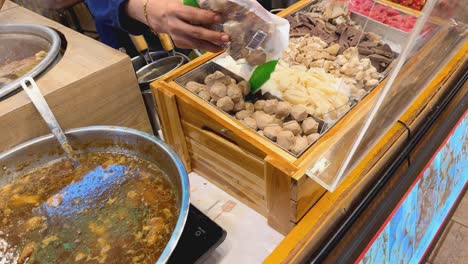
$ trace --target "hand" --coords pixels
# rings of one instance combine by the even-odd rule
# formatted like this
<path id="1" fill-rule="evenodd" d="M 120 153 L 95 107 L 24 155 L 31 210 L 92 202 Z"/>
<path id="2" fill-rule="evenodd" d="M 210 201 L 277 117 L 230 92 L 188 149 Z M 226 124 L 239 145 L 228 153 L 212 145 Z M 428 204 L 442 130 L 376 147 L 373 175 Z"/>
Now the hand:
<path id="1" fill-rule="evenodd" d="M 126 9 L 128 15 L 146 24 L 158 33 L 166 33 L 170 34 L 176 46 L 180 48 L 195 49 L 201 49 L 213 52 L 217 52 L 222 50 L 222 44 L 229 42 L 229 36 L 223 33 L 207 29 L 198 25 L 209 25 L 220 21 L 221 17 L 216 13 L 206 10 L 183 5 L 181 0 L 149 0 L 147 7 L 148 24 L 143 11 L 146 0 L 129 0 Z"/>

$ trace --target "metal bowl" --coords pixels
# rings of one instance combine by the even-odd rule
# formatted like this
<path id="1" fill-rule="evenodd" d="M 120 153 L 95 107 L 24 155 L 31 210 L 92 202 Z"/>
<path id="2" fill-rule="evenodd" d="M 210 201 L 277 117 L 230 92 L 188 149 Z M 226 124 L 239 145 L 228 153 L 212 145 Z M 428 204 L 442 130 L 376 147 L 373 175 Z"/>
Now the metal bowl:
<path id="1" fill-rule="evenodd" d="M 181 161 L 175 152 L 163 142 L 153 136 L 143 132 L 128 128 L 108 126 L 92 126 L 69 130 L 65 132 L 71 144 L 78 153 L 101 152 L 112 152 L 123 153 L 135 156 L 157 165 L 161 170 L 165 172 L 174 187 L 175 194 L 179 209 L 179 214 L 176 225 L 166 247 L 156 263 L 166 263 L 175 247 L 183 230 L 187 216 L 189 205 L 189 183 L 186 171 Z M 52 161 L 63 157 L 63 152 L 59 144 L 51 134 L 31 140 L 22 144 L 6 152 L 0 154 L 0 186 L 4 185 L 25 172 Z"/>
<path id="2" fill-rule="evenodd" d="M 7 61 L 19 60 L 30 57 L 42 50 L 47 51 L 47 55 L 43 58 L 41 62 L 28 72 L 23 75 L 26 76 L 36 77 L 43 72 L 59 58 L 60 54 L 61 41 L 59 35 L 52 29 L 44 26 L 29 24 L 5 24 L 0 26 L 0 65 L 4 64 Z M 20 87 L 20 78 L 1 87 L 0 88 L 0 98 L 2 98 Z"/>

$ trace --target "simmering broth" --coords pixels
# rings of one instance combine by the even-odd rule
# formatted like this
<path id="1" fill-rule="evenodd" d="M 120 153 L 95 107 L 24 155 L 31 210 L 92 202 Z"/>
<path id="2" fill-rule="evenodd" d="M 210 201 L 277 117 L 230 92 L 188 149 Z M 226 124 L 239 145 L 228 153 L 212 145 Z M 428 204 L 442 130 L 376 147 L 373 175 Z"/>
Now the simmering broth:
<path id="1" fill-rule="evenodd" d="M 26 173 L 0 188 L 0 263 L 155 263 L 161 254 L 170 238 L 179 214 L 173 187 L 163 172 L 153 164 L 129 155 L 113 153 L 91 153 L 78 156 L 81 166 L 74 171 L 69 161 L 60 160 Z"/>

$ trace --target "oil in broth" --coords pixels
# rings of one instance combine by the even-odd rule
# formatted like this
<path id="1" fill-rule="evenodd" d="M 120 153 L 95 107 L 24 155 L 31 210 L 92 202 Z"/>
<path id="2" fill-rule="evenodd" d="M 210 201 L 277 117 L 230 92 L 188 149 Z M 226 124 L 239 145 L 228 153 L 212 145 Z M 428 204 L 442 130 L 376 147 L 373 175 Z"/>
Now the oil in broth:
<path id="1" fill-rule="evenodd" d="M 70 162 L 61 160 L 26 173 L 0 188 L 0 263 L 155 263 L 164 249 L 172 233 L 179 213 L 172 185 L 162 171 L 153 164 L 129 155 L 113 153 L 92 153 L 79 155 L 81 166 L 74 170 Z"/>

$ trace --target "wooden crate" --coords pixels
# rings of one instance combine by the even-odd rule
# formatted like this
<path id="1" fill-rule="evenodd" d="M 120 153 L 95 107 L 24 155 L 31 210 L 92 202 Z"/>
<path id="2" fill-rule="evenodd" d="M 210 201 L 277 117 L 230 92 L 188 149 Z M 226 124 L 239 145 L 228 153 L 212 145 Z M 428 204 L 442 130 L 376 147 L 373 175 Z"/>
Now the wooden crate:
<path id="1" fill-rule="evenodd" d="M 220 187 L 267 217 L 269 225 L 286 235 L 327 191 L 305 174 L 306 170 L 319 159 L 329 148 L 338 149 L 343 145 L 351 145 L 357 132 L 365 119 L 385 81 L 377 87 L 301 156 L 297 158 L 242 124 L 230 115 L 226 114 L 176 83 L 175 79 L 214 58 L 217 54 L 207 54 L 179 69 L 169 76 L 151 85 L 158 104 L 164 136 L 169 144 L 174 147 L 183 160 L 189 171 L 194 171 L 211 180 Z M 398 139 L 404 132 L 404 128 L 400 127 L 387 133 L 384 144 L 379 145 L 379 149 L 370 156 L 363 157 L 366 166 L 361 168 L 360 174 L 365 176 Z M 419 59 L 429 52 L 431 46 L 429 42 L 407 63 L 400 75 L 404 76 L 406 71 L 417 67 Z M 286 15 L 308 5 L 312 1 L 302 1 L 279 14 Z M 442 40 L 447 30 L 440 30 L 430 41 Z"/>
<path id="2" fill-rule="evenodd" d="M 151 128 L 144 104 L 130 60 L 128 56 L 79 33 L 7 1 L 0 14 L 0 24 L 9 23 L 30 23 L 49 26 L 63 33 L 67 41 L 67 48 L 60 61 L 52 68 L 37 80 L 38 85 L 63 129 L 95 125 L 109 125 L 124 126 L 150 132 Z M 50 133 L 50 131 L 27 96 L 23 91 L 18 93 L 0 102 L 0 152 L 26 141 Z"/>

